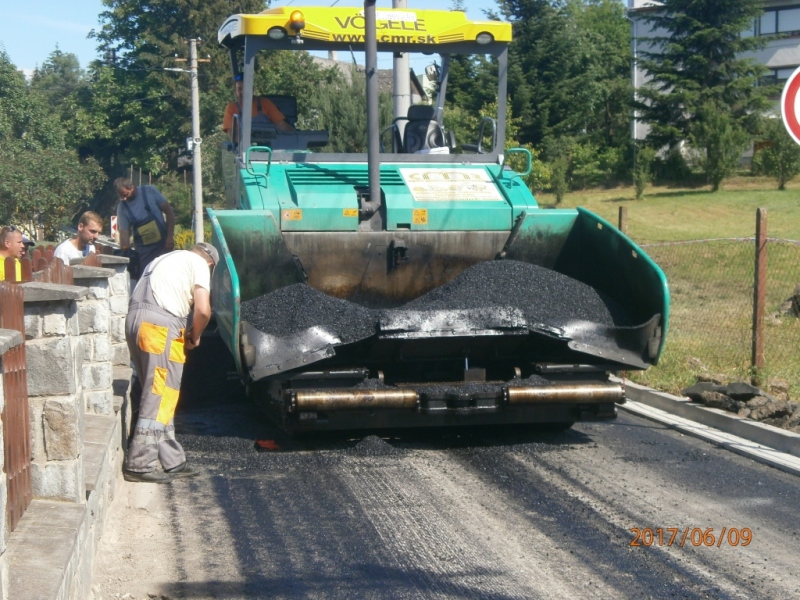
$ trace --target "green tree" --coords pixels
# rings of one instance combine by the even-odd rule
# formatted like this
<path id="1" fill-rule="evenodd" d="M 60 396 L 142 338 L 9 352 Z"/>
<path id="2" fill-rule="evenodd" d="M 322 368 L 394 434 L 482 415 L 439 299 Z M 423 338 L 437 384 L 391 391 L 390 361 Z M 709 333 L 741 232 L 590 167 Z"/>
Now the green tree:
<path id="1" fill-rule="evenodd" d="M 242 0 L 232 3 L 227 0 L 102 0 L 107 10 L 100 14 L 101 27 L 93 33 L 101 53 L 116 56 L 111 66 L 96 63 L 91 67 L 94 92 L 87 105 L 86 122 L 92 124 L 85 141 L 91 153 L 103 159 L 106 170 L 119 172 L 128 163 L 132 162 L 156 174 L 176 166 L 178 157 L 184 152 L 185 138 L 191 134 L 190 101 L 190 81 L 187 74 L 165 71 L 165 68 L 185 67 L 186 63 L 175 63 L 175 57 L 188 57 L 187 38 L 198 38 L 203 42 L 198 51 L 202 57 L 209 56 L 212 62 L 202 64 L 199 69 L 202 134 L 206 135 L 219 128 L 224 107 L 231 98 L 230 61 L 227 51 L 216 44 L 217 30 L 228 16 L 237 13 L 257 13 L 266 7 L 264 0 Z"/>
<path id="2" fill-rule="evenodd" d="M 775 178 L 778 183 L 778 190 L 785 190 L 785 185 L 800 173 L 800 147 L 788 133 L 780 119 L 765 119 L 762 133 L 760 137 L 764 144 L 754 155 L 753 164 L 753 170 Z"/>
<path id="3" fill-rule="evenodd" d="M 33 150 L 18 140 L 0 142 L 0 216 L 0 222 L 32 225 L 31 230 L 41 226 L 44 230 L 46 239 L 53 239 L 53 235 L 61 226 L 68 224 L 106 178 L 103 172 L 94 160 L 80 161 L 75 151 L 64 148 L 45 148 Z"/>
<path id="4" fill-rule="evenodd" d="M 86 87 L 87 83 L 85 72 L 81 69 L 77 56 L 71 53 L 62 53 L 57 46 L 43 64 L 35 70 L 31 78 L 31 88 L 42 94 L 51 107 L 59 108 L 66 102 L 68 98 Z"/>
<path id="5" fill-rule="evenodd" d="M 646 147 L 642 147 L 637 150 L 636 164 L 633 173 L 633 179 L 637 200 L 642 198 L 647 187 L 652 179 L 652 170 L 654 161 L 656 157 L 656 153 L 652 148 Z"/>
<path id="6" fill-rule="evenodd" d="M 104 178 L 102 171 L 93 160 L 81 161 L 75 151 L 66 147 L 62 124 L 47 98 L 38 90 L 28 86 L 21 72 L 12 64 L 4 51 L 0 51 L 0 222 L 17 224 L 32 230 L 39 226 L 44 227 L 46 235 L 50 235 L 59 227 L 70 221 L 76 211 L 91 195 Z"/>
<path id="7" fill-rule="evenodd" d="M 750 142 L 751 137 L 722 106 L 714 102 L 709 102 L 698 109 L 690 131 L 690 140 L 695 148 L 704 149 L 704 153 L 700 159 L 700 163 L 712 187 L 712 191 L 717 191 L 722 181 L 732 173 L 739 164 L 742 154 Z"/>
<path id="8" fill-rule="evenodd" d="M 575 57 L 574 49 L 577 45 L 575 30 L 570 27 L 563 4 L 547 0 L 499 0 L 498 4 L 502 15 L 514 24 L 514 41 L 509 50 L 509 96 L 514 113 L 522 118 L 521 140 L 538 146 L 551 134 L 554 126 L 566 120 L 569 109 L 552 97 L 569 74 L 574 72 Z"/>
<path id="9" fill-rule="evenodd" d="M 649 142 L 652 147 L 672 146 L 691 136 L 695 115 L 711 102 L 728 117 L 733 127 L 752 133 L 757 132 L 760 115 L 770 105 L 769 96 L 773 91 L 769 86 L 758 86 L 759 78 L 765 74 L 765 68 L 743 54 L 763 47 L 767 39 L 741 35 L 763 11 L 763 2 L 759 0 L 664 0 L 662 8 L 646 20 L 654 29 L 663 30 L 667 34 L 647 40 L 655 44 L 651 52 L 643 52 L 643 66 L 651 80 L 639 92 L 643 99 L 638 107 L 644 121 L 650 124 Z M 710 157 L 716 150 L 705 148 Z"/>
<path id="10" fill-rule="evenodd" d="M 578 68 L 567 89 L 561 89 L 560 101 L 573 108 L 574 114 L 567 122 L 569 132 L 585 131 L 593 143 L 600 147 L 628 148 L 630 141 L 631 100 L 633 92 L 630 77 L 631 52 L 630 47 L 630 25 L 626 19 L 624 5 L 616 0 L 569 0 L 567 4 L 568 13 L 576 29 L 579 41 Z"/>
<path id="11" fill-rule="evenodd" d="M 325 151 L 359 153 L 367 152 L 366 85 L 364 73 L 354 67 L 347 76 L 334 71 L 328 73 L 330 79 L 320 83 L 311 95 L 311 105 L 315 107 L 299 124 L 310 129 L 328 129 L 330 142 Z M 379 123 L 381 127 L 387 126 L 392 120 L 392 100 L 388 94 L 380 94 L 379 99 Z"/>
<path id="12" fill-rule="evenodd" d="M 510 97 L 514 112 L 522 118 L 521 141 L 541 145 L 548 137 L 566 135 L 580 136 L 599 147 L 628 145 L 629 141 L 628 123 L 632 91 L 630 85 L 630 57 L 629 26 L 625 18 L 623 4 L 612 0 L 498 0 L 500 12 L 514 24 L 514 41 L 510 49 L 509 81 Z"/>
<path id="13" fill-rule="evenodd" d="M 64 135 L 58 115 L 54 113 L 40 94 L 30 90 L 23 75 L 11 62 L 6 52 L 0 49 L 0 139 L 20 141 L 25 147 L 33 149 L 44 147 L 64 145 Z"/>

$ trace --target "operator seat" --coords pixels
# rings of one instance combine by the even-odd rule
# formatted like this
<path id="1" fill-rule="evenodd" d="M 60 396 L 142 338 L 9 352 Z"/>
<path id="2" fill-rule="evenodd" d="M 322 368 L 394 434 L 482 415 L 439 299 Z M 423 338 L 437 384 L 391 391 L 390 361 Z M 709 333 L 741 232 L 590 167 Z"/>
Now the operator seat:
<path id="1" fill-rule="evenodd" d="M 298 117 L 297 102 L 296 97 L 287 95 L 266 95 L 265 97 L 274 103 L 276 106 L 284 116 L 287 122 L 288 122 L 295 128 Z"/>
<path id="2" fill-rule="evenodd" d="M 425 150 L 447 147 L 443 129 L 439 123 L 434 120 L 435 107 L 431 105 L 419 104 L 410 106 L 408 110 L 408 118 L 405 128 L 403 143 L 403 152 L 408 153 L 415 153 Z"/>

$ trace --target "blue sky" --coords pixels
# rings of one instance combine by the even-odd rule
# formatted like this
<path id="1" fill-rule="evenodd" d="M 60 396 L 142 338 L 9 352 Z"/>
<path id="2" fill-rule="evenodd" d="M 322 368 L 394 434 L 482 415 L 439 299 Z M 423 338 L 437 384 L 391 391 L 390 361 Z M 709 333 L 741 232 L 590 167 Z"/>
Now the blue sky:
<path id="1" fill-rule="evenodd" d="M 26 2 L 18 0 L 0 0 L 0 42 L 16 67 L 29 75 L 37 66 L 42 64 L 57 45 L 62 52 L 75 54 L 84 68 L 97 57 L 95 40 L 86 38 L 90 31 L 99 28 L 99 14 L 105 9 L 101 0 L 30 0 Z M 483 17 L 483 9 L 493 9 L 497 6 L 495 0 L 466 0 L 468 16 L 478 19 Z M 453 4 L 453 0 L 407 0 L 408 8 L 450 9 Z M 273 7 L 286 5 L 297 6 L 330 6 L 335 0 L 277 0 L 272 3 Z M 337 6 L 363 6 L 363 0 L 338 0 Z M 391 8 L 392 0 L 377 0 L 378 8 Z"/>

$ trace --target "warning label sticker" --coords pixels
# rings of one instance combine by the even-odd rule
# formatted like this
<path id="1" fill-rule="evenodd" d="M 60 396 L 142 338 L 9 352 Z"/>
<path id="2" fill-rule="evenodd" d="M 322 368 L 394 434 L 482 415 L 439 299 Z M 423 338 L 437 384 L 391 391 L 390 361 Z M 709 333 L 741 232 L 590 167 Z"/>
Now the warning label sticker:
<path id="1" fill-rule="evenodd" d="M 451 170 L 416 168 L 400 168 L 399 170 L 415 201 L 435 202 L 440 201 L 504 201 L 503 197 L 488 173 L 483 169 L 455 169 Z"/>

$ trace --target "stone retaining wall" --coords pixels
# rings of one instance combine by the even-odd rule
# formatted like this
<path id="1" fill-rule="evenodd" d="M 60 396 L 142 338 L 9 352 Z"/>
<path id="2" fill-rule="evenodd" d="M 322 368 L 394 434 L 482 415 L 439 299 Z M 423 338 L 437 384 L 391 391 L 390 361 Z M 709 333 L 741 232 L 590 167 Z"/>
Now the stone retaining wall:
<path id="1" fill-rule="evenodd" d="M 89 294 L 78 302 L 79 317 L 78 321 L 83 351 L 82 380 L 86 412 L 109 415 L 113 413 L 112 368 L 113 353 L 111 335 L 111 322 L 112 280 L 116 273 L 111 269 L 93 267 L 73 266 L 74 285 L 86 288 Z"/>
<path id="2" fill-rule="evenodd" d="M 24 291 L 24 337 L 17 332 L 18 343 L 26 343 L 31 439 L 31 481 L 34 500 L 10 537 L 5 532 L 5 477 L 0 483 L 0 600 L 57 599 L 80 599 L 89 598 L 94 555 L 103 532 L 107 512 L 121 475 L 126 425 L 130 417 L 127 395 L 131 374 L 124 329 L 128 300 L 127 258 L 116 262 L 110 257 L 111 268 L 73 266 L 74 286 L 35 282 L 19 284 Z M 4 339 L 0 331 L 0 355 Z M 0 384 L 0 406 L 2 410 L 2 388 Z"/>
<path id="3" fill-rule="evenodd" d="M 63 500 L 76 503 L 84 503 L 86 499 L 82 451 L 84 436 L 85 403 L 83 385 L 84 342 L 81 338 L 81 318 L 86 323 L 89 318 L 79 312 L 79 303 L 88 296 L 88 289 L 75 286 L 33 282 L 22 284 L 25 295 L 24 307 L 27 366 L 27 379 L 31 425 L 32 464 L 31 469 L 33 497 Z"/>
<path id="4" fill-rule="evenodd" d="M 127 315 L 130 292 L 130 279 L 127 269 L 129 259 L 122 257 L 110 255 L 100 255 L 99 259 L 104 268 L 112 270 L 113 274 L 109 280 L 109 298 L 111 350 L 112 357 L 111 361 L 114 366 L 128 367 L 130 363 L 130 357 L 125 338 L 125 319 Z"/>

